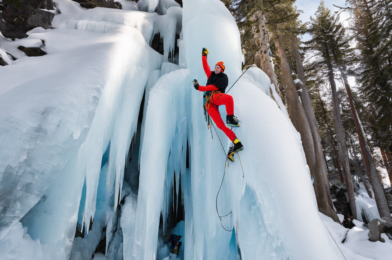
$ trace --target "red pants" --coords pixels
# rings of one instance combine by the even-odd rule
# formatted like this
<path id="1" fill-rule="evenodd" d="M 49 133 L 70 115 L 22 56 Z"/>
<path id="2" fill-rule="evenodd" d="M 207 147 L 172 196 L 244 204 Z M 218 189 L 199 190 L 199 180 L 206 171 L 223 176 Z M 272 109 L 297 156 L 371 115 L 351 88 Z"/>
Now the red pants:
<path id="1" fill-rule="evenodd" d="M 232 96 L 225 94 L 221 93 L 217 93 L 219 94 L 214 94 L 211 98 L 212 102 L 210 102 L 209 107 L 207 111 L 210 116 L 215 123 L 217 127 L 223 131 L 232 142 L 236 137 L 235 133 L 230 129 L 226 126 L 221 117 L 218 107 L 221 105 L 225 105 L 226 109 L 227 115 L 233 115 L 234 113 L 234 102 Z M 206 109 L 207 107 L 208 103 L 207 105 L 206 103 Z"/>

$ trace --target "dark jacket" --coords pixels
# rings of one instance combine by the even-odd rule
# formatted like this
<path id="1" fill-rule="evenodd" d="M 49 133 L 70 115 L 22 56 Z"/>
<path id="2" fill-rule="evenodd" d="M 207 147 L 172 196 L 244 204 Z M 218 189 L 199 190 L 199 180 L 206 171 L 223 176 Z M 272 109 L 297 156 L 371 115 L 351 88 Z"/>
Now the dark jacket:
<path id="1" fill-rule="evenodd" d="M 226 74 L 222 72 L 216 75 L 214 71 L 212 71 L 210 76 L 207 81 L 207 86 L 209 85 L 213 85 L 217 87 L 222 93 L 225 93 L 225 91 L 228 85 L 228 78 Z"/>

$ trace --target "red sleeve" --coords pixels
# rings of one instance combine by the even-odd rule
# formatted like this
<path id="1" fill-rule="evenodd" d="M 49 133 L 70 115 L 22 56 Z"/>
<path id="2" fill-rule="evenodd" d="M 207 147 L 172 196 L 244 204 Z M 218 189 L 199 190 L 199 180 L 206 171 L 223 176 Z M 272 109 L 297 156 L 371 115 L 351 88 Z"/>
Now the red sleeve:
<path id="1" fill-rule="evenodd" d="M 209 78 L 211 74 L 211 71 L 207 61 L 207 56 L 202 56 L 202 58 L 203 68 L 207 76 L 207 78 Z"/>
<path id="2" fill-rule="evenodd" d="M 213 85 L 208 85 L 206 86 L 199 86 L 198 90 L 201 91 L 214 91 L 219 89 L 215 86 Z"/>

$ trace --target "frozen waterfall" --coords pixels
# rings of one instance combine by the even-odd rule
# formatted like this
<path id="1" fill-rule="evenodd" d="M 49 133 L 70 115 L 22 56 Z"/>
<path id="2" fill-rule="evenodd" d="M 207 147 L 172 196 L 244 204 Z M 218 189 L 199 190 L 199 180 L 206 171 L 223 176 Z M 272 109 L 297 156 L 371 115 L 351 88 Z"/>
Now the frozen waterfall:
<path id="1" fill-rule="evenodd" d="M 219 0 L 183 0 L 183 9 L 173 0 L 140 0 L 138 4 L 140 11 L 97 8 L 87 11 L 71 0 L 57 0 L 61 14 L 55 16 L 53 30 L 35 29 L 29 32 L 29 39 L 45 39 L 48 55 L 40 58 L 20 57 L 19 61 L 0 70 L 2 82 L 7 83 L 0 90 L 0 260 L 57 259 L 82 260 L 103 257 L 98 248 L 103 248 L 107 259 L 163 259 L 168 256 L 168 249 L 161 238 L 171 231 L 183 235 L 180 259 L 312 259 L 316 260 L 344 259 L 318 214 L 312 183 L 302 148 L 300 136 L 291 123 L 283 104 L 267 76 L 258 68 L 250 68 L 229 92 L 235 100 L 235 114 L 241 121 L 241 127 L 234 131 L 246 147 L 227 168 L 226 162 L 229 140 L 220 130 L 208 129 L 204 118 L 202 93 L 194 90 L 191 81 L 196 78 L 203 84 L 206 80 L 201 61 L 201 49 L 206 46 L 210 51 L 208 58 L 210 66 L 224 60 L 230 87 L 241 74 L 242 55 L 239 30 L 233 17 Z M 151 48 L 153 40 L 162 44 L 162 54 Z M 1 41 L 2 45 L 14 50 L 17 43 Z M 217 203 L 216 198 L 225 170 L 226 174 Z M 231 213 L 220 221 L 216 208 L 222 213 Z M 171 218 L 182 214 L 181 221 L 173 224 Z M 220 107 L 221 116 L 226 117 L 225 109 Z"/>

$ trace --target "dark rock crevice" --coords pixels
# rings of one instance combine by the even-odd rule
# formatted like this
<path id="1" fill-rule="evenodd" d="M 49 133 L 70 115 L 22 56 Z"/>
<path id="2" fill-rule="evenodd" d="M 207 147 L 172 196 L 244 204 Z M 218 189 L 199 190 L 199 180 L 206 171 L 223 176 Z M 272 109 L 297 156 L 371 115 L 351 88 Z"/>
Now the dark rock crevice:
<path id="1" fill-rule="evenodd" d="M 113 0 L 72 0 L 79 3 L 83 8 L 90 9 L 97 7 L 102 7 L 118 9 L 122 9 L 122 4 Z"/>
<path id="2" fill-rule="evenodd" d="M 40 48 L 38 47 L 29 47 L 27 48 L 23 46 L 19 46 L 18 49 L 24 52 L 27 56 L 31 57 L 38 56 L 43 56 L 47 54 L 47 53 Z"/>
<path id="3" fill-rule="evenodd" d="M 13 39 L 18 38 L 27 38 L 27 32 L 37 27 L 41 27 L 45 29 L 51 28 L 51 23 L 54 17 L 54 13 L 46 10 L 54 10 L 55 6 L 53 0 L 4 0 L 0 6 L 2 13 L 0 13 L 0 30 L 4 37 Z"/>

